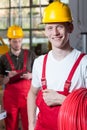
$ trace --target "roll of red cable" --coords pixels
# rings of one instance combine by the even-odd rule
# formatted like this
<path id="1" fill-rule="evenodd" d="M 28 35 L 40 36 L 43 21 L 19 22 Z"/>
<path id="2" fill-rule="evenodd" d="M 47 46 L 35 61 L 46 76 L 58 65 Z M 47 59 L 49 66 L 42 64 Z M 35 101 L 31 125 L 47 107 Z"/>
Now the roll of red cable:
<path id="1" fill-rule="evenodd" d="M 58 130 L 87 130 L 87 89 L 85 88 L 81 88 L 79 89 L 78 89 L 74 91 L 70 94 L 67 97 L 63 103 L 60 109 L 60 112 L 58 118 L 58 126 L 59 126 Z"/>

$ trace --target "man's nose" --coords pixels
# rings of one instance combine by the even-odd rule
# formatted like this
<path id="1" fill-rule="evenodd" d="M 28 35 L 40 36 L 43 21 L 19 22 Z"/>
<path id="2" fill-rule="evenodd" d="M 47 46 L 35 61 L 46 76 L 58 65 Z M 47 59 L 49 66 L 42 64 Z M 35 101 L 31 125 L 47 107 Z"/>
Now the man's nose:
<path id="1" fill-rule="evenodd" d="M 59 30 L 56 28 L 53 29 L 53 34 L 55 35 L 59 34 Z"/>

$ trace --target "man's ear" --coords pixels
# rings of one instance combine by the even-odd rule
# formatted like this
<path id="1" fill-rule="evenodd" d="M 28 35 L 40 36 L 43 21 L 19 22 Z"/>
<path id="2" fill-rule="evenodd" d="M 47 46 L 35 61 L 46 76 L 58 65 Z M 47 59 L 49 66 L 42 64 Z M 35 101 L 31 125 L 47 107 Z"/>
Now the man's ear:
<path id="1" fill-rule="evenodd" d="M 73 23 L 69 23 L 68 28 L 68 32 L 71 33 L 72 33 L 72 32 L 74 29 Z"/>

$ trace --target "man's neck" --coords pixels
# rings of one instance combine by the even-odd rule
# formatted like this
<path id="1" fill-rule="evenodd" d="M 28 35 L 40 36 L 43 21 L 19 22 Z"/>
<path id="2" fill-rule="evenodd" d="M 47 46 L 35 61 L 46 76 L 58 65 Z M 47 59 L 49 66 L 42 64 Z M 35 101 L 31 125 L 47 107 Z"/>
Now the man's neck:
<path id="1" fill-rule="evenodd" d="M 69 48 L 65 50 L 61 49 L 58 49 L 56 48 L 52 50 L 53 57 L 58 60 L 61 60 L 65 57 L 70 53 L 72 53 L 70 52 L 74 49 L 71 47 L 69 47 Z"/>
<path id="2" fill-rule="evenodd" d="M 21 51 L 21 49 L 19 50 L 15 50 L 11 48 L 11 51 L 14 55 L 19 56 L 19 55 Z"/>

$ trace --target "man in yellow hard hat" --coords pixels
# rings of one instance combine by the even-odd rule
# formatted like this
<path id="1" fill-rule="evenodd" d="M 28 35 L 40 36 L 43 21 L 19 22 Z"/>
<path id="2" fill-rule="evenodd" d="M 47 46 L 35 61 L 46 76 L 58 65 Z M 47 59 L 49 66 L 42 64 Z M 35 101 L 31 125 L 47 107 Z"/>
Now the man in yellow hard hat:
<path id="1" fill-rule="evenodd" d="M 68 5 L 64 4 L 63 3 L 56 0 L 47 6 L 44 11 L 43 16 L 42 23 L 45 24 L 45 35 L 49 38 L 47 39 L 51 42 L 52 48 L 53 49 L 49 51 L 48 54 L 38 57 L 34 62 L 32 76 L 32 81 L 31 88 L 28 95 L 28 102 L 27 100 L 28 106 L 29 126 L 29 130 L 59 130 L 59 124 L 57 124 L 57 120 L 60 107 L 65 99 L 67 95 L 75 89 L 82 87 L 87 88 L 87 55 L 82 54 L 79 50 L 73 48 L 70 44 L 70 42 L 69 37 L 73 30 L 73 22 L 72 24 L 73 19 L 72 18 L 70 9 Z M 36 115 L 36 110 L 37 106 L 39 108 L 39 112 L 37 118 Z M 67 124 L 68 126 L 68 121 Z"/>
<path id="2" fill-rule="evenodd" d="M 7 33 L 8 41 L 9 39 L 10 50 L 9 52 L 1 56 L 0 61 L 0 84 L 4 84 L 5 86 L 3 100 L 4 109 L 7 111 L 7 116 L 5 120 L 6 128 L 6 130 L 18 130 L 19 114 L 20 114 L 22 124 L 23 128 L 23 130 L 28 130 L 28 124 L 27 107 L 27 101 L 26 103 L 27 98 L 27 94 L 30 88 L 31 81 L 32 75 L 32 68 L 33 62 L 36 56 L 35 55 L 32 51 L 28 50 L 22 49 L 22 42 L 24 35 L 24 33 L 21 27 L 17 25 L 13 25 L 9 27 Z"/>

